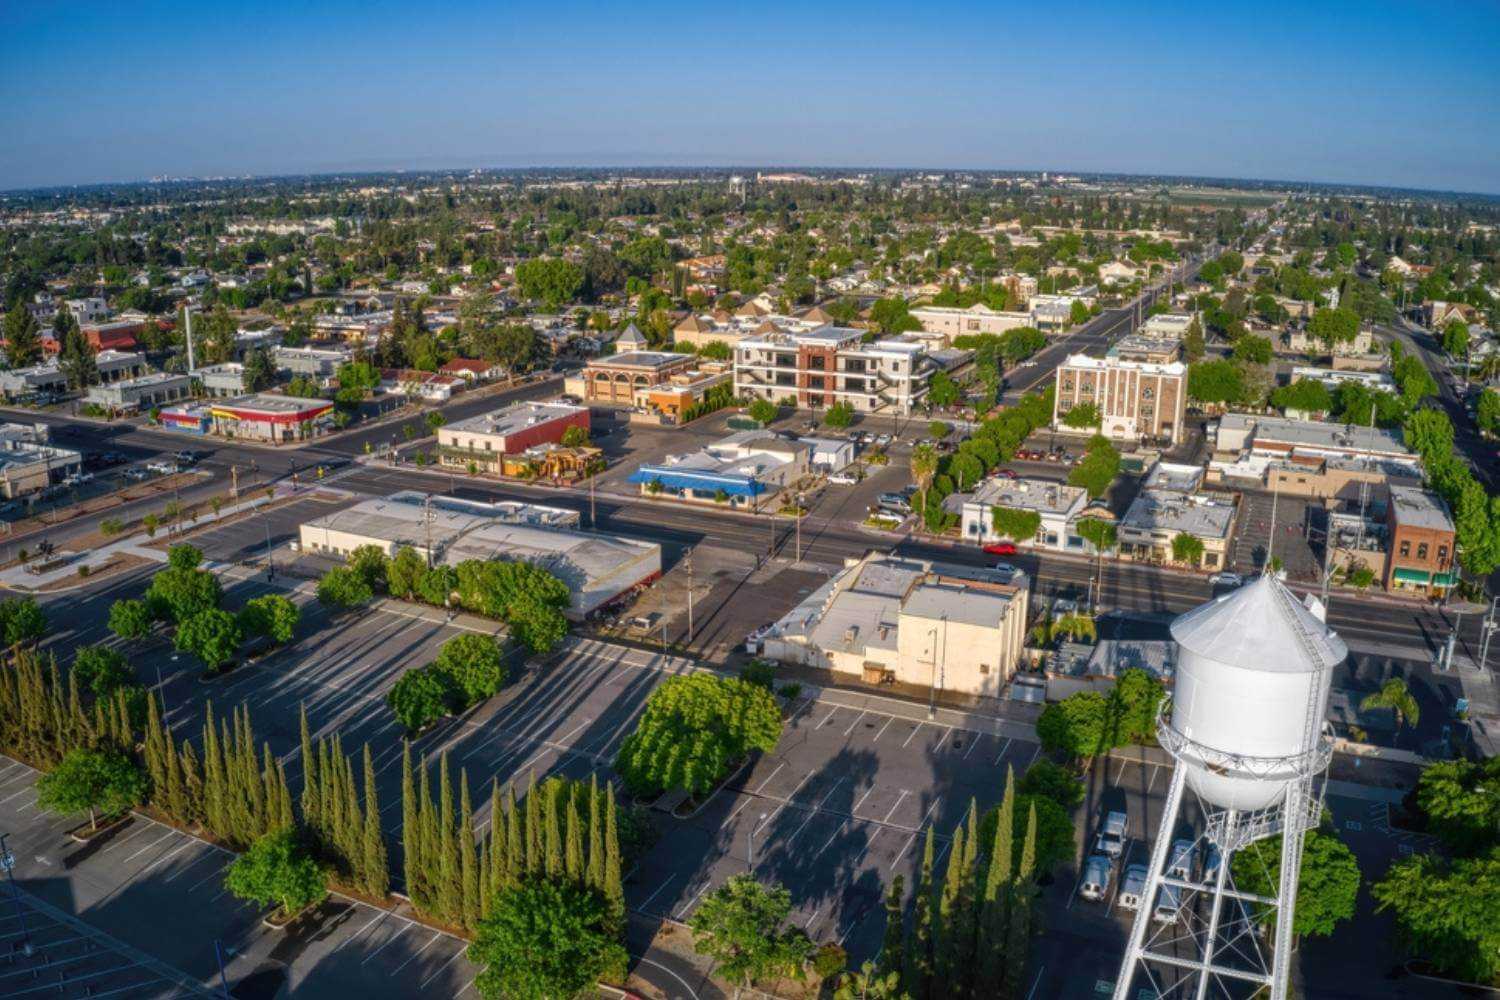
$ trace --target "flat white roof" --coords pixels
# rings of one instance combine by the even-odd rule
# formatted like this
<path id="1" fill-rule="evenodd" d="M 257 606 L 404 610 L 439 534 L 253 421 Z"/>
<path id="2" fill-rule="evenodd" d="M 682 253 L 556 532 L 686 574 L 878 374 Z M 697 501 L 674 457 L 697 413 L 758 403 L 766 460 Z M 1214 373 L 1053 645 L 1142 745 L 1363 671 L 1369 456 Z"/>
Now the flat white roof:
<path id="1" fill-rule="evenodd" d="M 508 436 L 529 427 L 581 414 L 587 414 L 587 408 L 568 404 L 521 401 L 487 413 L 480 414 L 446 425 L 444 429 L 455 432 Z"/>

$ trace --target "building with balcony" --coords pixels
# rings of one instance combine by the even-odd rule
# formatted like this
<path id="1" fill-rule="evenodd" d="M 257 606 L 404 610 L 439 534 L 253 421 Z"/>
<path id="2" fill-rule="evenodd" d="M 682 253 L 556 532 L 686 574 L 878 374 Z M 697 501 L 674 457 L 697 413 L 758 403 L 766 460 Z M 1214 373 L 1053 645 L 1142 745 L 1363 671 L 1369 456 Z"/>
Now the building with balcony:
<path id="1" fill-rule="evenodd" d="M 699 361 L 694 355 L 669 352 L 631 351 L 624 353 L 590 359 L 580 375 L 568 378 L 566 388 L 587 402 L 623 407 L 634 407 L 636 390 L 667 383 L 673 376 L 697 368 Z"/>
<path id="2" fill-rule="evenodd" d="M 1186 366 L 1180 362 L 1158 363 L 1125 360 L 1117 357 L 1096 358 L 1082 354 L 1074 354 L 1058 367 L 1055 377 L 1054 428 L 1065 429 L 1061 418 L 1075 407 L 1092 404 L 1098 408 L 1101 419 L 1099 430 L 1108 439 L 1133 442 L 1151 442 L 1173 447 L 1181 438 L 1186 408 Z"/>
<path id="3" fill-rule="evenodd" d="M 764 399 L 805 409 L 825 409 L 837 403 L 846 403 L 859 412 L 889 411 L 909 415 L 927 394 L 929 377 L 937 368 L 921 343 L 895 337 L 864 344 L 865 330 L 824 325 L 811 331 L 760 335 L 743 339 L 735 346 L 735 396 L 744 399 Z"/>

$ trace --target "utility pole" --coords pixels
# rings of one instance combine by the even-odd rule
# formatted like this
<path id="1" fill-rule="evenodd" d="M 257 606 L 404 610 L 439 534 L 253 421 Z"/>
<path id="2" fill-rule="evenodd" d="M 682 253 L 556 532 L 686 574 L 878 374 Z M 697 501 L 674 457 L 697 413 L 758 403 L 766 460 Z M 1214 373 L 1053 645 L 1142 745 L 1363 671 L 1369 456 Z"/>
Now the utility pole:
<path id="1" fill-rule="evenodd" d="M 192 330 L 192 322 L 193 308 L 189 306 L 184 308 L 185 330 L 185 335 L 187 354 L 187 366 L 189 373 L 195 369 L 195 360 Z"/>
<path id="2" fill-rule="evenodd" d="M 1481 643 L 1478 667 L 1483 672 L 1487 666 L 1487 659 L 1491 641 L 1494 633 L 1500 625 L 1496 620 L 1497 602 L 1500 602 L 1500 597 L 1492 598 L 1491 606 L 1481 626 Z"/>
<path id="3" fill-rule="evenodd" d="M 794 511 L 795 531 L 795 563 L 801 563 L 801 557 L 800 531 L 802 494 L 798 492 L 796 499 L 797 506 Z"/>
<path id="4" fill-rule="evenodd" d="M 690 647 L 694 637 L 693 577 L 692 572 L 692 554 L 690 550 L 685 558 L 687 577 L 687 612 L 688 616 L 687 645 Z"/>

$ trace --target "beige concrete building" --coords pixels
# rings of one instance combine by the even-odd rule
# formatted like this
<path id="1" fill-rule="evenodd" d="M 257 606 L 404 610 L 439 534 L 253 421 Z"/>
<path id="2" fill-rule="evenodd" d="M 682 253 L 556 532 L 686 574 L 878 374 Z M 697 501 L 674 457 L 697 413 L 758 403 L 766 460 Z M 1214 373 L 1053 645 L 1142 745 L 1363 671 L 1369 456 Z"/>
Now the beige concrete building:
<path id="1" fill-rule="evenodd" d="M 896 683 L 986 697 L 998 697 L 1015 672 L 1024 648 L 1029 598 L 1029 578 L 1021 571 L 950 565 L 873 553 L 854 561 L 773 626 L 761 640 L 761 654 L 771 659 L 829 670 L 873 684 Z"/>
<path id="2" fill-rule="evenodd" d="M 1162 364 L 1074 354 L 1057 368 L 1053 426 L 1062 429 L 1067 429 L 1061 418 L 1076 406 L 1093 403 L 1101 413 L 1100 433 L 1114 440 L 1156 442 L 1171 446 L 1177 443 L 1182 433 L 1186 404 L 1186 365 L 1176 361 Z"/>
<path id="3" fill-rule="evenodd" d="M 944 340 L 944 346 L 950 346 L 956 337 L 967 335 L 990 334 L 1000 334 L 1012 329 L 1031 325 L 1031 313 L 993 310 L 979 302 L 967 308 L 934 306 L 924 306 L 911 309 L 909 314 L 921 323 L 924 332 L 940 335 Z"/>

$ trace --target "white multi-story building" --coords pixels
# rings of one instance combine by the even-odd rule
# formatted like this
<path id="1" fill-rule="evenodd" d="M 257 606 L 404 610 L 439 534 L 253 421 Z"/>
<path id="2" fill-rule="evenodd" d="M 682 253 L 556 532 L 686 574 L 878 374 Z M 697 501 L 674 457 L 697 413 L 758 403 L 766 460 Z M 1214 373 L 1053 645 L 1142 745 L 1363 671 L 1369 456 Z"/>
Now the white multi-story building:
<path id="1" fill-rule="evenodd" d="M 1112 440 L 1135 441 L 1150 440 L 1175 445 L 1181 437 L 1185 415 L 1187 366 L 1180 362 L 1158 363 L 1125 360 L 1115 357 L 1097 358 L 1075 353 L 1057 368 L 1053 426 L 1064 429 L 1063 417 L 1075 407 L 1091 404 L 1097 407 L 1101 421 L 1098 431 Z"/>
<path id="2" fill-rule="evenodd" d="M 829 325 L 800 333 L 771 333 L 742 339 L 735 346 L 735 395 L 741 398 L 786 402 L 804 409 L 822 409 L 844 402 L 861 412 L 889 410 L 908 415 L 927 393 L 929 376 L 937 369 L 922 344 L 896 337 L 863 344 L 864 330 Z"/>
<path id="3" fill-rule="evenodd" d="M 1017 545 L 1061 551 L 1084 551 L 1084 540 L 1076 534 L 1075 526 L 1088 501 L 1087 491 L 1082 488 L 1042 479 L 1011 479 L 996 477 L 981 482 L 963 502 L 961 513 L 962 534 L 965 539 L 981 545 L 1001 541 L 1008 537 L 997 531 L 994 522 L 994 510 L 1030 511 L 1038 514 L 1039 522 L 1034 537 L 1013 539 Z"/>

